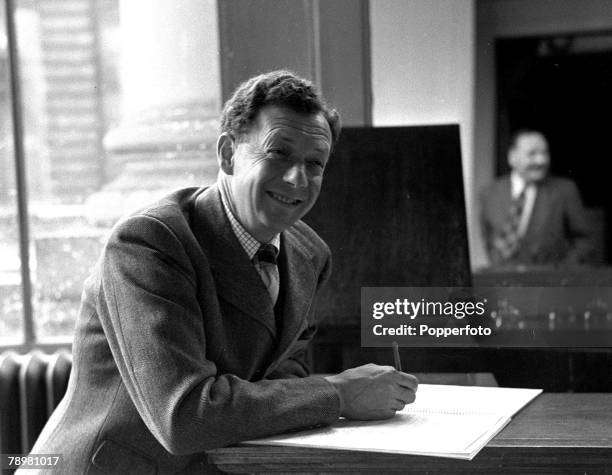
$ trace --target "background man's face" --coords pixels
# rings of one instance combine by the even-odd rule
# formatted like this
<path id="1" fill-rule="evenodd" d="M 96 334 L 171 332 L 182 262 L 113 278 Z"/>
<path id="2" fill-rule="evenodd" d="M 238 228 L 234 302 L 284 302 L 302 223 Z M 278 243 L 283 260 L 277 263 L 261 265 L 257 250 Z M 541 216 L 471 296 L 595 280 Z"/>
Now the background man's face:
<path id="1" fill-rule="evenodd" d="M 527 133 L 519 136 L 514 146 L 509 152 L 509 163 L 513 170 L 519 174 L 526 182 L 530 183 L 540 181 L 547 175 L 550 161 L 548 147 L 546 139 L 540 133 Z"/>
<path id="2" fill-rule="evenodd" d="M 300 114 L 281 106 L 265 106 L 258 114 L 252 128 L 246 136 L 236 143 L 233 159 L 233 170 L 230 191 L 234 211 L 242 225 L 258 240 L 267 241 L 293 224 L 311 209 L 319 195 L 324 171 L 331 149 L 331 131 L 323 114 Z"/>

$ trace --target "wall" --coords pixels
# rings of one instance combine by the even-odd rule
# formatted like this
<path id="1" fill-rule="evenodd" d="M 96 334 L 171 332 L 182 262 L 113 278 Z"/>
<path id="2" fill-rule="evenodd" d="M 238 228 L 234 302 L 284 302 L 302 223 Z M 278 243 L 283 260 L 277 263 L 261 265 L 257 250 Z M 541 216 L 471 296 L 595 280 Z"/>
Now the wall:
<path id="1" fill-rule="evenodd" d="M 373 121 L 374 126 L 409 125 L 459 123 L 460 127 L 468 226 L 470 241 L 470 255 L 474 256 L 477 237 L 473 202 L 475 198 L 473 182 L 474 168 L 473 158 L 474 48 L 475 0 L 370 0 Z"/>
<path id="2" fill-rule="evenodd" d="M 494 178 L 496 116 L 495 107 L 495 59 L 494 55 L 495 39 L 560 33 L 608 30 L 612 29 L 612 2 L 605 0 L 481 0 L 477 1 L 476 47 L 476 89 L 479 93 L 475 96 L 474 177 L 475 190 L 479 190 Z M 472 264 L 481 265 L 486 262 L 483 250 L 479 247 L 472 256 Z"/>
<path id="3" fill-rule="evenodd" d="M 369 123 L 369 58 L 367 18 L 368 12 L 366 0 L 301 0 L 219 0 L 219 19 L 221 54 L 222 97 L 226 100 L 238 84 L 256 74 L 276 69 L 290 69 L 317 82 L 327 99 L 340 111 L 344 124 L 357 126 Z"/>

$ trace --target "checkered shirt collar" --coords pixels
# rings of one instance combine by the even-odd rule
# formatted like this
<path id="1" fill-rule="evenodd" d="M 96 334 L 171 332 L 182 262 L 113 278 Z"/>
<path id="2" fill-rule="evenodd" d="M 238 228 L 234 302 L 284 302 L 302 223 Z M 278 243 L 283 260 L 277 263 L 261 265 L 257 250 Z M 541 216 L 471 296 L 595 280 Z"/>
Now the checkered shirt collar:
<path id="1" fill-rule="evenodd" d="M 262 244 L 254 238 L 241 224 L 235 217 L 228 206 L 225 195 L 221 188 L 221 196 L 224 210 L 230 222 L 231 227 L 235 235 L 248 256 L 250 261 L 252 260 Z M 280 249 L 280 234 L 276 234 L 269 243 L 275 247 L 277 255 Z"/>

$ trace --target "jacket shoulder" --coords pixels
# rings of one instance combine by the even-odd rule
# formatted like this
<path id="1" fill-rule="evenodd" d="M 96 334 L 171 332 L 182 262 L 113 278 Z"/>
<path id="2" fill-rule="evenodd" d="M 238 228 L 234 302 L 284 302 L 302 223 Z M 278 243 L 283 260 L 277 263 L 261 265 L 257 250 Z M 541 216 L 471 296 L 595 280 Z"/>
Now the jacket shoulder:
<path id="1" fill-rule="evenodd" d="M 293 236 L 298 244 L 304 249 L 315 255 L 326 257 L 330 256 L 331 252 L 326 242 L 308 225 L 299 219 L 289 230 L 289 233 Z"/>
<path id="2" fill-rule="evenodd" d="M 201 190 L 200 188 L 192 187 L 177 190 L 165 196 L 154 202 L 124 216 L 118 221 L 113 231 L 124 230 L 144 221 L 157 221 L 165 227 L 170 229 L 175 233 L 179 234 L 188 231 L 195 200 Z"/>
<path id="3" fill-rule="evenodd" d="M 122 258 L 126 252 L 143 257 L 155 255 L 160 260 L 186 276 L 190 282 L 194 282 L 196 273 L 195 262 L 199 261 L 201 253 L 196 237 L 190 226 L 193 203 L 198 194 L 198 188 L 185 188 L 172 193 L 151 204 L 123 217 L 113 228 L 101 254 L 100 261 L 103 269 L 110 262 Z M 151 273 L 160 271 L 150 268 Z M 135 261 L 134 265 L 140 264 Z"/>
<path id="4" fill-rule="evenodd" d="M 572 192 L 578 189 L 574 181 L 568 178 L 556 176 L 551 176 L 547 178 L 547 186 L 558 190 L 561 192 Z"/>
<path id="5" fill-rule="evenodd" d="M 156 218 L 169 224 L 176 220 L 184 220 L 188 221 L 192 212 L 195 200 L 201 191 L 200 188 L 191 187 L 191 188 L 180 189 L 141 209 L 134 214 L 145 215 Z"/>
<path id="6" fill-rule="evenodd" d="M 195 200 L 201 190 L 197 188 L 184 188 L 176 191 L 151 204 L 121 218 L 113 228 L 104 248 L 103 257 L 109 249 L 126 245 L 135 244 L 154 249 L 173 261 L 182 263 L 186 266 L 200 248 L 192 227 Z"/>
<path id="7" fill-rule="evenodd" d="M 489 199 L 502 193 L 505 193 L 505 190 L 509 189 L 510 183 L 510 175 L 506 175 L 496 179 L 486 187 L 482 189 L 481 194 L 481 199 Z"/>

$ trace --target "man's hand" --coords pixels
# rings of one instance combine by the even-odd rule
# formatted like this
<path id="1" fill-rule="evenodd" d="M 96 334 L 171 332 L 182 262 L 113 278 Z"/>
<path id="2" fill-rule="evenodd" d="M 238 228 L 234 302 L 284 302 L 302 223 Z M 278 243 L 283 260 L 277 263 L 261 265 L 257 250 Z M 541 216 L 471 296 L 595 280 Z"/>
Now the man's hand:
<path id="1" fill-rule="evenodd" d="M 368 364 L 363 366 L 349 369 L 337 375 L 329 376 L 325 378 L 334 385 L 340 396 L 341 406 L 340 415 L 350 419 L 367 420 L 384 419 L 392 417 L 396 411 L 402 410 L 405 405 L 414 402 L 418 384 L 417 377 L 398 371 L 390 366 L 381 366 L 373 364 Z"/>

